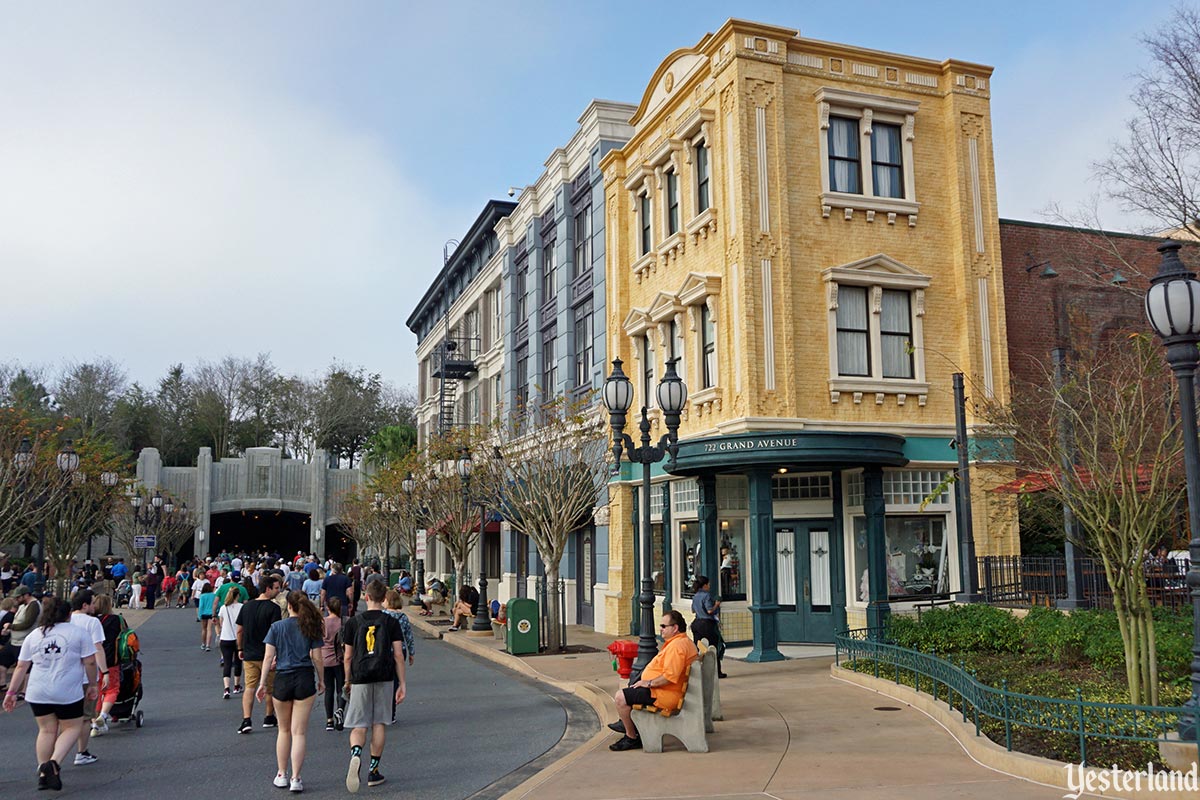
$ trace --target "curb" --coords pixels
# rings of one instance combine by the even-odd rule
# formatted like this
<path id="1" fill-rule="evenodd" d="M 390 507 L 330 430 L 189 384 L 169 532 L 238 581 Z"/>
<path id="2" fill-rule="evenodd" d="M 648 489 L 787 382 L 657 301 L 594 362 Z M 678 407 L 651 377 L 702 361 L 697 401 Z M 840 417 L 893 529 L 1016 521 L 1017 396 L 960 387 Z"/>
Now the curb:
<path id="1" fill-rule="evenodd" d="M 444 631 L 415 615 L 409 615 L 410 623 L 431 638 L 435 638 L 474 655 L 492 662 L 508 670 L 520 673 L 533 680 L 544 683 L 576 696 L 592 708 L 601 727 L 596 734 L 570 752 L 541 769 L 533 776 L 501 795 L 501 800 L 519 800 L 550 777 L 562 771 L 598 745 L 611 739 L 611 733 L 603 727 L 605 720 L 616 715 L 615 706 L 609 696 L 596 687 L 584 682 L 557 679 L 539 672 L 526 661 L 483 644 L 486 639 L 454 636 L 445 638 Z"/>
<path id="2" fill-rule="evenodd" d="M 982 766 L 1002 774 L 1064 791 L 1077 792 L 1079 787 L 1068 785 L 1067 768 L 1072 765 L 1046 758 L 1008 750 L 984 736 L 975 734 L 974 724 L 963 722 L 960 713 L 951 709 L 948 704 L 907 686 L 844 668 L 834 664 L 830 667 L 832 679 L 852 684 L 905 704 L 925 714 L 947 731 L 971 759 Z M 1085 793 L 1091 796 L 1148 800 L 1152 798 L 1176 800 L 1195 800 L 1195 795 L 1186 791 L 1147 790 L 1116 793 L 1115 787 L 1111 792 Z M 1096 772 L 1107 772 L 1103 767 L 1095 767 Z"/>

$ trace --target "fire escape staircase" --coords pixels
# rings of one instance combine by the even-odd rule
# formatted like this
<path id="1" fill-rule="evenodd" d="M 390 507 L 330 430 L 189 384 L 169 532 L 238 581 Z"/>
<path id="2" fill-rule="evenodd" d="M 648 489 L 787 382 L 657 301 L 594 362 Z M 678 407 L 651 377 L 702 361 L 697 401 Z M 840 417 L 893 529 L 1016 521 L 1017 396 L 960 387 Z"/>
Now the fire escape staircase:
<path id="1" fill-rule="evenodd" d="M 455 336 L 448 335 L 435 350 L 432 376 L 439 379 L 438 420 L 438 430 L 440 435 L 445 435 L 449 430 L 466 421 L 457 419 L 456 404 L 459 382 L 473 376 L 477 371 L 475 360 L 479 353 L 480 341 L 477 337 Z"/>

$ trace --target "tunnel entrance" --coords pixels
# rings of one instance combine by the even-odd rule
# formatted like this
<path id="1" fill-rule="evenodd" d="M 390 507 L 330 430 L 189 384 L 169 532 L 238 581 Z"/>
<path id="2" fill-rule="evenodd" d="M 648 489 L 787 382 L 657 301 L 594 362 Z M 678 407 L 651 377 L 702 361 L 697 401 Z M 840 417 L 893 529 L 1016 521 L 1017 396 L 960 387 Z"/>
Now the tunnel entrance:
<path id="1" fill-rule="evenodd" d="M 236 512 L 213 514 L 211 518 L 211 545 L 209 554 L 216 555 L 224 551 L 253 553 L 264 550 L 285 557 L 294 556 L 297 551 L 310 552 L 310 515 L 284 511 L 258 510 L 244 510 Z"/>

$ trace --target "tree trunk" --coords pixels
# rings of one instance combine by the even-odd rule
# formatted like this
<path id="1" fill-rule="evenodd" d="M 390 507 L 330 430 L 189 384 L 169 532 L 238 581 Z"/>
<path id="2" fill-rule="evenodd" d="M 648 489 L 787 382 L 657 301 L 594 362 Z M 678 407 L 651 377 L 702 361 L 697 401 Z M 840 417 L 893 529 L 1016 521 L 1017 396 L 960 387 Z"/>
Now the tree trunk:
<path id="1" fill-rule="evenodd" d="M 547 625 L 546 638 L 548 650 L 554 652 L 560 650 L 563 644 L 560 635 L 559 621 L 561 617 L 560 596 L 558 591 L 559 575 L 559 566 L 558 561 L 545 564 L 545 570 L 547 606 Z"/>
<path id="2" fill-rule="evenodd" d="M 457 599 L 458 593 L 461 593 L 466 581 L 466 570 L 465 557 L 455 557 L 454 562 L 456 581 L 456 595 L 454 599 Z"/>

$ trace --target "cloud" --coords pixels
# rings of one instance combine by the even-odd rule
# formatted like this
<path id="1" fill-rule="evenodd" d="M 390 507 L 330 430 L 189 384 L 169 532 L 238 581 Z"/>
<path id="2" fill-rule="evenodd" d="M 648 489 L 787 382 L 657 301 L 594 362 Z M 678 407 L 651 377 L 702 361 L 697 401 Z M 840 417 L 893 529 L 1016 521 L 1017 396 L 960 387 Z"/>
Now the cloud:
<path id="1" fill-rule="evenodd" d="M 0 40 L 0 92 L 5 121 L 0 122 L 0 327 L 7 358 L 48 362 L 95 352 L 129 362 L 133 378 L 153 379 L 171 362 L 270 351 L 281 368 L 308 371 L 335 357 L 410 382 L 412 343 L 402 323 L 414 302 L 413 263 L 430 264 L 448 227 L 399 167 L 385 140 L 280 87 L 258 70 L 262 53 L 243 60 L 140 18 L 97 20 L 95 27 L 65 16 L 61 19 L 18 20 Z"/>

